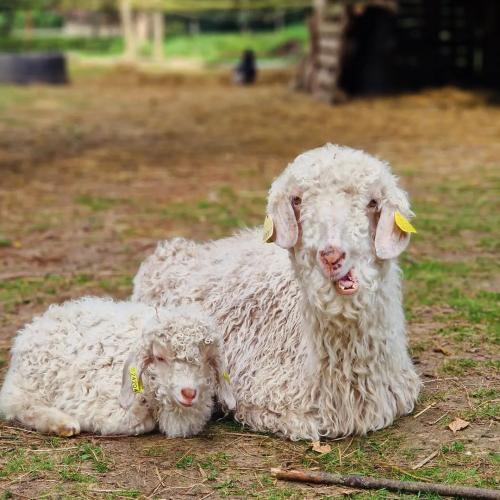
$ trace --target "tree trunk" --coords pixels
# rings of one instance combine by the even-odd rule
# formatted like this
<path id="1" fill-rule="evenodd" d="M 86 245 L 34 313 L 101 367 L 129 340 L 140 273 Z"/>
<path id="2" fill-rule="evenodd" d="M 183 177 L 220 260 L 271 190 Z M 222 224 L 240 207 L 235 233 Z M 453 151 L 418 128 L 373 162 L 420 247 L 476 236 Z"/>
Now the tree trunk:
<path id="1" fill-rule="evenodd" d="M 120 4 L 119 4 L 123 38 L 125 47 L 125 57 L 130 60 L 136 60 L 137 56 L 137 49 L 136 36 L 134 32 L 134 17 L 130 0 L 120 0 Z"/>
<path id="2" fill-rule="evenodd" d="M 146 43 L 150 36 L 151 32 L 151 15 L 150 11 L 138 11 L 136 15 L 135 23 L 136 27 L 136 43 L 139 50 L 145 43 Z"/>
<path id="3" fill-rule="evenodd" d="M 164 16 L 162 11 L 153 11 L 153 35 L 154 41 L 153 50 L 153 56 L 155 60 L 159 62 L 163 60 L 163 44 L 164 40 L 165 30 Z"/>

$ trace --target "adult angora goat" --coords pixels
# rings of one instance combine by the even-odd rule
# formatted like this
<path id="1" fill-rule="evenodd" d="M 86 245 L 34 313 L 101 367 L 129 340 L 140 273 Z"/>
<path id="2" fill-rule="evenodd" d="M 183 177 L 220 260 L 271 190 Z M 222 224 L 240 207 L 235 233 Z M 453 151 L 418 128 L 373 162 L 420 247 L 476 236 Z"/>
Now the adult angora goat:
<path id="1" fill-rule="evenodd" d="M 195 301 L 216 317 L 223 329 L 229 370 L 237 403 L 235 418 L 258 431 L 273 431 L 294 439 L 315 439 L 356 433 L 361 434 L 388 426 L 396 417 L 411 412 L 421 386 L 408 353 L 397 256 L 407 247 L 410 235 L 395 225 L 395 215 L 411 217 L 409 202 L 386 164 L 363 152 L 329 144 L 298 156 L 273 183 L 268 197 L 268 214 L 275 223 L 271 238 L 276 244 L 263 244 L 260 229 L 245 231 L 226 239 L 200 244 L 178 238 L 160 243 L 154 254 L 143 263 L 134 281 L 134 300 L 164 305 Z"/>

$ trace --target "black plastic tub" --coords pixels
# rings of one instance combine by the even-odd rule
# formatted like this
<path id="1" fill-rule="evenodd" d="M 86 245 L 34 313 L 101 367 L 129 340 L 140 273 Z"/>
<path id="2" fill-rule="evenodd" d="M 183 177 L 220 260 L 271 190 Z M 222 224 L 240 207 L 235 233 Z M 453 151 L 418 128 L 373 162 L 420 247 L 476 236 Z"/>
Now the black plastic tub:
<path id="1" fill-rule="evenodd" d="M 68 83 L 67 67 L 65 55 L 61 53 L 0 53 L 0 83 L 20 84 L 43 83 L 59 85 Z"/>

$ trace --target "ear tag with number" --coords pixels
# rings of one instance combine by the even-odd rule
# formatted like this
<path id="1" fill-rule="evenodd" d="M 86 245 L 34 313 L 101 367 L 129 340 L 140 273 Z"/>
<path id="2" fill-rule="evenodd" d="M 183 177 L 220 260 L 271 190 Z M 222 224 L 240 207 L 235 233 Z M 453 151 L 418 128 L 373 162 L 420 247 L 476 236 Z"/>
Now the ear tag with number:
<path id="1" fill-rule="evenodd" d="M 263 230 L 263 241 L 266 242 L 270 242 L 274 232 L 274 224 L 272 218 L 268 215 L 267 214 L 264 221 Z"/>
<path id="2" fill-rule="evenodd" d="M 401 231 L 408 233 L 417 233 L 417 231 L 414 227 L 400 212 L 396 211 L 394 215 L 395 224 L 396 224 Z"/>
<path id="3" fill-rule="evenodd" d="M 222 374 L 223 379 L 228 383 L 230 383 L 230 377 L 228 372 L 226 371 L 225 370 Z"/>
<path id="4" fill-rule="evenodd" d="M 131 381 L 132 389 L 134 393 L 141 393 L 145 390 L 144 389 L 139 378 L 137 374 L 137 371 L 135 367 L 130 367 L 129 370 L 130 377 Z"/>

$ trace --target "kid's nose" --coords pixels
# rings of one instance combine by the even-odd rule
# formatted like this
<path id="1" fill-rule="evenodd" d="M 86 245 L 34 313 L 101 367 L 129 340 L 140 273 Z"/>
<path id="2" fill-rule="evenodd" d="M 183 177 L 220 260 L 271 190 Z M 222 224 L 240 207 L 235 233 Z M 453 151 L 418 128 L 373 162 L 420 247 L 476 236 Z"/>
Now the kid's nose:
<path id="1" fill-rule="evenodd" d="M 190 388 L 184 388 L 182 389 L 181 390 L 181 395 L 187 400 L 193 400 L 196 396 L 197 392 L 196 389 Z"/>

